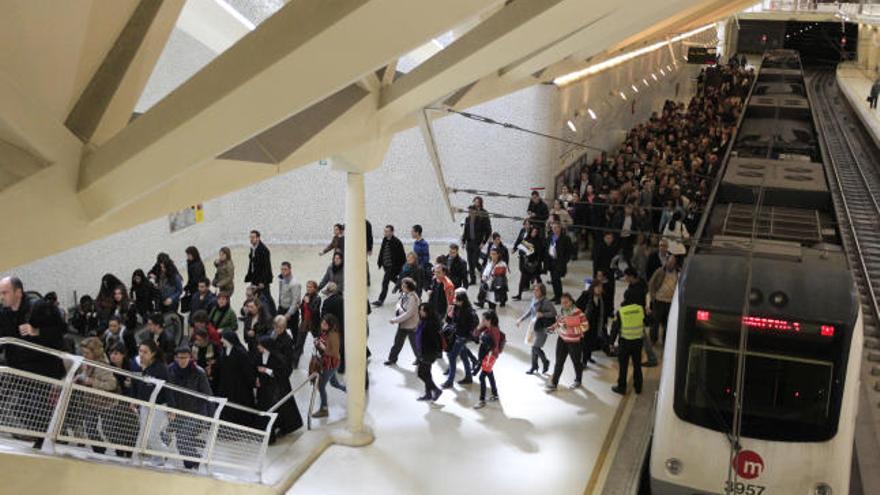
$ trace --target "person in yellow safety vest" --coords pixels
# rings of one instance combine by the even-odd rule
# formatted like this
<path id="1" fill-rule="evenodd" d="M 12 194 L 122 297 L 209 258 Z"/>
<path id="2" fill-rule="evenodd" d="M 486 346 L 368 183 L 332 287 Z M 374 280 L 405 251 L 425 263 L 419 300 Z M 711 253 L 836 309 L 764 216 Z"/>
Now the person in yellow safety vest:
<path id="1" fill-rule="evenodd" d="M 620 326 L 618 360 L 619 364 L 618 383 L 611 389 L 617 393 L 623 395 L 627 392 L 627 377 L 629 360 L 633 365 L 633 377 L 634 387 L 637 394 L 641 394 L 643 378 L 641 367 L 641 358 L 645 320 L 645 311 L 643 305 L 625 299 L 617 314 Z"/>

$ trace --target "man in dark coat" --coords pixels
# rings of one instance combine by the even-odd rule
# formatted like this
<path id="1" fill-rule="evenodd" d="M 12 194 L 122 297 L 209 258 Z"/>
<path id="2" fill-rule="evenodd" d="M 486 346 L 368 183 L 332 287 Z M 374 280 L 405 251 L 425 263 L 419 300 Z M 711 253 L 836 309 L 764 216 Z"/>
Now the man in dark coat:
<path id="1" fill-rule="evenodd" d="M 458 288 L 468 286 L 468 264 L 459 254 L 459 248 L 458 244 L 452 243 L 449 246 L 449 250 L 445 260 L 447 274 L 457 289 Z"/>
<path id="2" fill-rule="evenodd" d="M 0 336 L 18 338 L 31 343 L 54 349 L 61 350 L 63 346 L 63 337 L 66 326 L 56 306 L 42 299 L 28 299 L 24 292 L 23 283 L 16 277 L 4 277 L 0 281 Z M 63 378 L 66 373 L 65 366 L 59 358 L 45 353 L 10 345 L 3 347 L 7 363 L 10 367 L 57 379 Z M 23 419 L 25 428 L 32 431 L 46 431 L 49 426 L 49 417 L 42 415 L 29 415 Z M 20 403 L 40 403 L 46 400 L 45 394 L 37 389 L 29 389 L 12 392 L 18 394 Z M 42 447 L 43 439 L 37 438 L 33 446 L 37 449 Z"/>
<path id="3" fill-rule="evenodd" d="M 260 293 L 270 305 L 270 313 L 275 314 L 276 312 L 270 289 L 273 279 L 270 251 L 261 241 L 261 233 L 255 229 L 250 232 L 250 239 L 251 249 L 249 255 L 249 262 L 248 271 L 244 281 L 257 287 Z"/>
<path id="4" fill-rule="evenodd" d="M 170 417 L 167 428 L 160 433 L 163 442 L 170 444 L 170 436 L 175 434 L 177 449 L 181 455 L 189 457 L 201 457 L 201 451 L 205 446 L 205 440 L 201 439 L 201 434 L 207 427 L 207 423 L 188 415 L 177 414 Z M 186 345 L 182 345 L 174 351 L 174 360 L 169 366 L 169 382 L 174 385 L 201 394 L 209 396 L 213 395 L 208 379 L 204 370 L 197 365 L 191 354 L 190 348 Z M 202 416 L 210 416 L 212 409 L 209 401 L 198 396 L 179 392 L 173 392 L 173 400 L 175 408 Z M 199 468 L 199 463 L 191 460 L 182 460 L 186 469 L 195 469 Z"/>
<path id="5" fill-rule="evenodd" d="M 593 251 L 593 277 L 595 278 L 597 272 L 601 270 L 607 275 L 611 273 L 611 261 L 618 253 L 618 246 L 615 240 L 615 235 L 611 232 L 605 232 L 602 237 L 602 241 L 595 244 Z"/>
<path id="6" fill-rule="evenodd" d="M 550 234 L 547 239 L 547 249 L 546 254 L 547 268 L 550 274 L 554 293 L 554 304 L 560 304 L 563 291 L 562 284 L 562 280 L 567 273 L 567 265 L 573 254 L 574 248 L 570 238 L 562 230 L 561 224 L 553 221 Z"/>
<path id="7" fill-rule="evenodd" d="M 544 232 L 546 232 L 545 225 L 549 217 L 549 208 L 537 191 L 533 191 L 531 194 L 530 202 L 527 208 L 527 213 L 532 225 L 538 226 Z"/>
<path id="8" fill-rule="evenodd" d="M 472 205 L 468 208 L 469 211 L 468 216 L 465 220 L 461 241 L 467 252 L 467 260 L 470 279 L 470 284 L 476 284 L 478 272 L 480 269 L 480 254 L 484 245 L 488 242 L 491 234 L 491 226 L 488 215 L 480 212 L 476 206 Z"/>
<path id="9" fill-rule="evenodd" d="M 18 338 L 31 343 L 58 350 L 63 350 L 63 336 L 66 330 L 66 326 L 55 306 L 41 299 L 29 299 L 25 294 L 21 280 L 15 277 L 4 277 L 0 282 L 0 336 Z M 63 378 L 66 371 L 62 361 L 58 358 L 44 353 L 14 346 L 5 346 L 6 363 L 14 368 L 58 379 Z"/>
<path id="10" fill-rule="evenodd" d="M 394 229 L 393 225 L 386 225 L 384 231 L 384 235 L 378 256 L 377 263 L 379 268 L 384 270 L 384 274 L 382 282 L 382 288 L 377 300 L 372 304 L 377 307 L 382 306 L 387 295 L 389 282 L 390 283 L 396 280 L 402 268 L 406 261 L 406 257 L 402 243 L 394 234 Z"/>

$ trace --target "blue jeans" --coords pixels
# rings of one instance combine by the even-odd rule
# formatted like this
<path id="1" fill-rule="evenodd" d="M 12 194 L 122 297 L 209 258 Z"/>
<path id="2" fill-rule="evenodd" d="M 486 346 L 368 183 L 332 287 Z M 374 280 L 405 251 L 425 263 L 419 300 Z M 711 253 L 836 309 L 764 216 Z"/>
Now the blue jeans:
<path id="1" fill-rule="evenodd" d="M 327 407 L 327 396 L 326 387 L 328 382 L 334 387 L 344 392 L 346 391 L 346 387 L 338 381 L 336 373 L 336 368 L 323 370 L 320 376 L 319 381 L 320 406 L 322 409 Z"/>
<path id="2" fill-rule="evenodd" d="M 454 382 L 456 367 L 456 359 L 462 354 L 462 361 L 465 373 L 465 379 L 470 380 L 472 379 L 471 361 L 472 361 L 468 355 L 462 353 L 470 353 L 466 346 L 467 340 L 462 337 L 457 337 L 451 349 L 447 353 L 449 364 L 449 374 L 446 381 L 446 385 L 450 385 Z"/>
<path id="3" fill-rule="evenodd" d="M 485 400 L 486 396 L 486 379 L 488 378 L 491 388 L 493 396 L 498 396 L 498 392 L 496 384 L 494 375 L 494 371 L 490 372 L 480 371 L 480 401 Z"/>

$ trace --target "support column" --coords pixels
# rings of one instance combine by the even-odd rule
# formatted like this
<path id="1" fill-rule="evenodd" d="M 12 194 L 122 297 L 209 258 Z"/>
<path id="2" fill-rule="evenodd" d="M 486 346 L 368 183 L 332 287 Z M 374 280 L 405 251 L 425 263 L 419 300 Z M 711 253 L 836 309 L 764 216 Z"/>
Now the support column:
<path id="1" fill-rule="evenodd" d="M 366 247 L 364 174 L 360 172 L 348 171 L 345 210 L 345 266 L 344 275 L 345 347 L 347 398 L 347 425 L 353 444 L 364 445 L 372 442 L 373 436 L 365 427 L 364 418 L 366 399 L 365 385 L 366 379 L 367 313 L 368 296 L 367 289 L 367 266 Z"/>
<path id="2" fill-rule="evenodd" d="M 364 422 L 366 403 L 366 389 L 367 308 L 368 304 L 367 275 L 368 263 L 366 251 L 365 200 L 364 175 L 380 166 L 384 159 L 391 137 L 379 134 L 373 141 L 332 157 L 332 168 L 346 173 L 345 229 L 345 250 L 344 289 L 346 383 L 347 387 L 347 420 L 345 428 L 335 431 L 333 435 L 334 443 L 351 446 L 362 446 L 370 444 L 374 438 L 372 431 Z"/>

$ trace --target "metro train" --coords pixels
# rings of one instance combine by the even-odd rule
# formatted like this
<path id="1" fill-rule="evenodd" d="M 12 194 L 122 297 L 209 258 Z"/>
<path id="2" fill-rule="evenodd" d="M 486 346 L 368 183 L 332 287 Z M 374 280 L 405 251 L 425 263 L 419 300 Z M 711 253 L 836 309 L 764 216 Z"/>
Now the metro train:
<path id="1" fill-rule="evenodd" d="M 859 386 L 860 355 L 862 350 L 862 316 L 853 278 L 845 256 L 798 53 L 787 49 L 765 53 L 749 97 L 739 130 L 707 208 L 675 296 L 669 317 L 649 461 L 651 494 L 831 495 L 848 493 Z M 736 415 L 737 394 L 743 406 Z"/>

